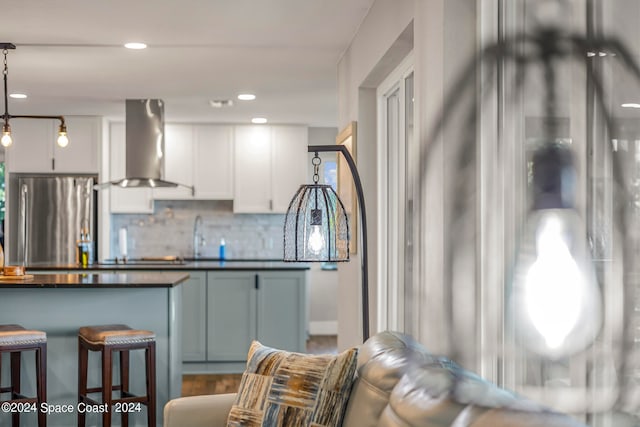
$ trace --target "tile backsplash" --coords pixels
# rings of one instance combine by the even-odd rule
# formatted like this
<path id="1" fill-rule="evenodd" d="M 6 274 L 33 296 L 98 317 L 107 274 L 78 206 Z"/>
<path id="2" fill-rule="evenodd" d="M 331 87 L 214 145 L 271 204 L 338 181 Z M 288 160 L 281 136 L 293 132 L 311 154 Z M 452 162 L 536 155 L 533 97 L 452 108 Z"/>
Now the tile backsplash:
<path id="1" fill-rule="evenodd" d="M 194 253 L 194 226 L 197 215 L 203 219 L 200 230 L 205 240 L 204 246 L 200 247 L 200 257 L 218 258 L 220 239 L 226 240 L 226 259 L 281 259 L 283 255 L 283 234 L 284 214 L 233 214 L 233 201 L 155 201 L 154 214 L 111 214 L 111 251 L 110 258 L 119 257 L 119 230 L 125 226 L 127 230 L 127 254 L 131 258 L 165 256 L 172 255 L 186 257 L 192 257 Z"/>

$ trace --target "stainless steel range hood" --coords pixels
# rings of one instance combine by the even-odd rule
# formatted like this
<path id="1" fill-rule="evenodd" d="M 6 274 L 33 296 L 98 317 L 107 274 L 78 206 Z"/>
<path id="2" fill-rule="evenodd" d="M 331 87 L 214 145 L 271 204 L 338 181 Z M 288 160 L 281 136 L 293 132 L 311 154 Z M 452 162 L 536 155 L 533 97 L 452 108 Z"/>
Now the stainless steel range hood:
<path id="1" fill-rule="evenodd" d="M 95 189 L 106 188 L 113 185 L 125 188 L 154 187 L 174 187 L 181 186 L 189 188 L 193 191 L 193 187 L 164 180 L 162 178 L 164 147 L 164 105 L 162 100 L 156 99 L 128 99 L 126 103 L 126 130 L 125 151 L 126 159 L 125 177 L 120 179 L 97 185 Z"/>

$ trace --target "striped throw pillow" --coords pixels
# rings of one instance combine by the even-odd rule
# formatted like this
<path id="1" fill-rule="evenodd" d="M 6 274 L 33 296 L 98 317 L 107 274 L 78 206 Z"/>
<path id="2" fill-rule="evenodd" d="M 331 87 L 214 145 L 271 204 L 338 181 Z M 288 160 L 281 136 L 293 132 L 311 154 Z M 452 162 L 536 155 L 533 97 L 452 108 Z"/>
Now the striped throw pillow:
<path id="1" fill-rule="evenodd" d="M 242 378 L 236 400 L 228 416 L 227 427 L 340 427 L 354 379 L 357 360 L 357 349 L 353 348 L 336 355 L 310 355 L 283 351 L 271 348 L 254 341 L 249 350 L 247 366 Z"/>

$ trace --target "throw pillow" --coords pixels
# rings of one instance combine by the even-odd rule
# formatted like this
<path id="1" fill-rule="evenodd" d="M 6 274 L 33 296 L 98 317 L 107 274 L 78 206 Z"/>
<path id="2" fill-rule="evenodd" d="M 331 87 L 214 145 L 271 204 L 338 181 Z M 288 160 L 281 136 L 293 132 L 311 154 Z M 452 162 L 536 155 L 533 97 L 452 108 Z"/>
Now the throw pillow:
<path id="1" fill-rule="evenodd" d="M 355 374 L 357 358 L 357 349 L 353 348 L 336 355 L 310 355 L 283 351 L 271 348 L 254 341 L 249 350 L 246 370 L 243 374 L 236 400 L 230 411 L 227 422 L 227 427 L 340 427 Z"/>

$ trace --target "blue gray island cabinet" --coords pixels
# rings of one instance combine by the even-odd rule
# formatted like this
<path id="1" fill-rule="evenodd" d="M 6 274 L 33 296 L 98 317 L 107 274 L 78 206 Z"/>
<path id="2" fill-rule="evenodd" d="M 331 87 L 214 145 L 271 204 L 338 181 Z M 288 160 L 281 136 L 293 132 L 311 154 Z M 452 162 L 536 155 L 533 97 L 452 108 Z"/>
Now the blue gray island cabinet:
<path id="1" fill-rule="evenodd" d="M 177 272 L 122 273 L 36 274 L 29 280 L 0 280 L 0 324 L 20 324 L 26 328 L 41 330 L 47 332 L 47 401 L 49 405 L 77 406 L 78 330 L 81 326 L 116 324 L 127 324 L 133 328 L 151 330 L 156 334 L 157 423 L 161 427 L 163 407 L 167 401 L 180 396 L 182 375 L 181 339 L 182 321 L 182 283 L 190 277 L 187 273 Z M 131 389 L 134 394 L 144 394 L 144 369 L 143 352 L 131 351 Z M 24 353 L 22 367 L 23 394 L 33 394 L 34 372 L 31 354 Z M 77 425 L 77 412 L 53 413 L 48 416 L 48 427 L 65 427 Z M 99 353 L 90 354 L 89 367 L 89 387 L 100 386 L 99 370 L 100 364 Z M 146 426 L 146 409 L 143 405 L 141 411 L 130 413 L 130 426 Z M 25 414 L 21 425 L 36 426 L 35 414 Z M 87 414 L 87 425 L 101 424 L 96 414 Z M 0 425 L 10 425 L 10 415 L 0 413 Z M 8 363 L 2 363 L 2 377 L 8 378 Z M 119 414 L 114 414 L 114 423 L 120 423 Z"/>

